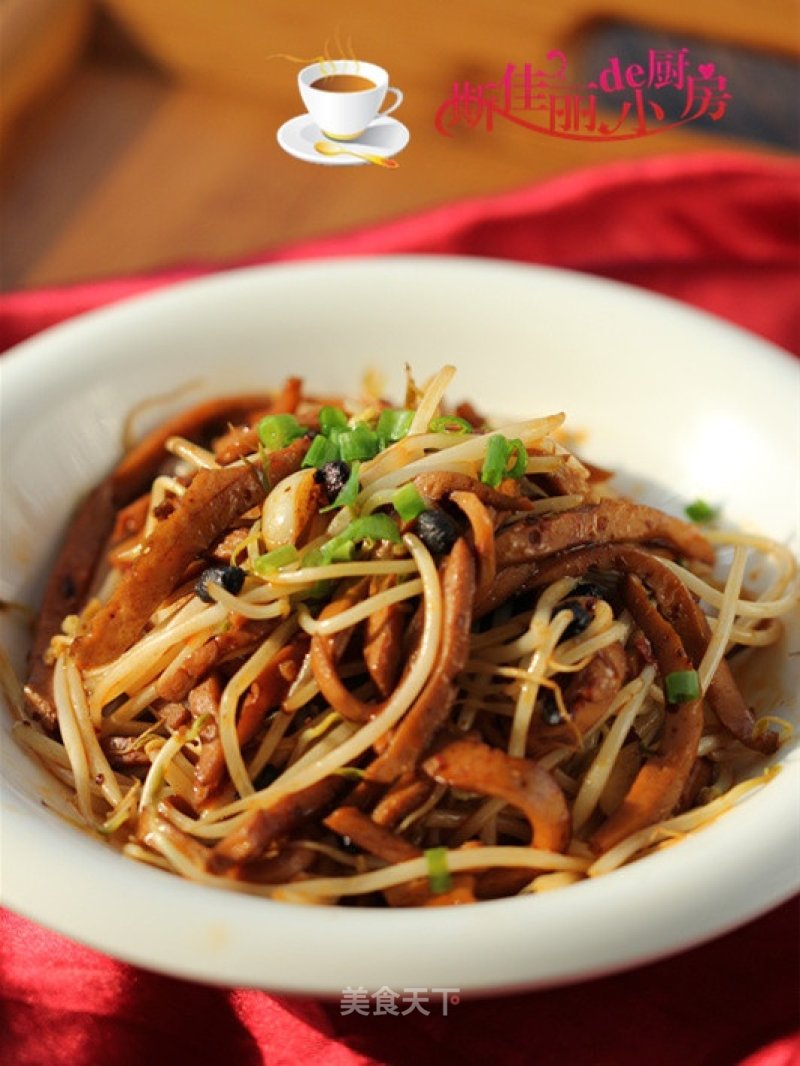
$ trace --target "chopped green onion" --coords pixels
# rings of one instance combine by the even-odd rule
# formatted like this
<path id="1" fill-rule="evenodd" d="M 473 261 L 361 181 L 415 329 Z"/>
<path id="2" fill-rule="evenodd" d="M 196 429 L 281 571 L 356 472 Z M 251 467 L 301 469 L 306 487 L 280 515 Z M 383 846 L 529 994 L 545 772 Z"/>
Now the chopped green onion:
<path id="1" fill-rule="evenodd" d="M 253 564 L 254 571 L 261 576 L 266 576 L 282 567 L 299 560 L 299 554 L 295 546 L 291 544 L 285 544 L 258 557 Z"/>
<path id="2" fill-rule="evenodd" d="M 329 580 L 318 580 L 313 584 L 311 588 L 305 591 L 301 594 L 300 598 L 315 600 L 326 598 L 330 592 L 333 586 L 333 582 Z M 325 565 L 327 561 L 320 549 L 316 548 L 305 553 L 301 562 L 301 568 L 314 567 Z"/>
<path id="3" fill-rule="evenodd" d="M 378 436 L 383 443 L 383 448 L 389 443 L 396 442 L 407 435 L 413 420 L 415 412 L 411 410 L 401 409 L 384 409 L 378 419 L 376 429 Z"/>
<path id="4" fill-rule="evenodd" d="M 359 423 L 350 430 L 343 431 L 338 435 L 337 440 L 341 459 L 349 463 L 355 460 L 368 460 L 377 455 L 380 448 L 378 434 L 363 423 Z"/>
<path id="5" fill-rule="evenodd" d="M 697 523 L 708 523 L 715 519 L 718 515 L 718 510 L 710 505 L 705 501 L 701 499 L 697 499 L 685 507 L 685 513 L 690 520 Z"/>
<path id="6" fill-rule="evenodd" d="M 319 433 L 314 439 L 302 462 L 302 467 L 322 468 L 327 463 L 339 459 L 339 450 L 337 442 Z"/>
<path id="7" fill-rule="evenodd" d="M 195 741 L 201 734 L 202 730 L 214 720 L 214 716 L 210 713 L 206 713 L 199 716 L 193 723 L 184 738 L 183 743 L 189 743 Z"/>
<path id="8" fill-rule="evenodd" d="M 435 433 L 441 433 L 464 434 L 473 432 L 473 428 L 467 420 L 458 416 L 452 415 L 448 416 L 440 416 L 431 420 L 428 427 L 430 432 Z"/>
<path id="9" fill-rule="evenodd" d="M 346 413 L 340 408 L 327 405 L 321 408 L 319 414 L 320 431 L 327 436 L 331 436 L 334 431 L 343 430 L 347 428 L 348 420 Z"/>
<path id="10" fill-rule="evenodd" d="M 497 488 L 505 477 L 518 479 L 524 474 L 527 466 L 527 454 L 524 443 L 518 438 L 509 440 L 500 434 L 495 434 L 489 438 L 480 480 L 491 487 Z M 509 468 L 509 461 L 513 458 L 514 464 Z"/>
<path id="11" fill-rule="evenodd" d="M 409 482 L 397 490 L 394 494 L 392 501 L 394 508 L 403 521 L 412 521 L 426 509 L 426 503 L 413 483 Z"/>
<path id="12" fill-rule="evenodd" d="M 339 534 L 326 543 L 320 550 L 324 564 L 334 561 L 347 561 L 351 559 L 356 545 L 366 540 L 386 540 L 399 544 L 401 539 L 397 524 L 386 514 L 373 514 L 355 519 Z"/>
<path id="13" fill-rule="evenodd" d="M 448 866 L 448 849 L 444 847 L 436 847 L 428 849 L 423 853 L 428 865 L 428 877 L 430 890 L 435 894 L 441 894 L 450 890 L 452 882 Z"/>
<path id="14" fill-rule="evenodd" d="M 359 782 L 364 779 L 364 771 L 355 767 L 342 767 L 332 772 L 336 775 L 352 781 Z"/>
<path id="15" fill-rule="evenodd" d="M 360 541 L 367 540 L 386 540 L 396 543 L 401 543 L 401 537 L 396 524 L 388 515 L 379 513 L 359 518 L 350 523 L 344 532 L 351 539 Z"/>
<path id="16" fill-rule="evenodd" d="M 512 455 L 516 455 L 516 461 L 513 466 L 506 470 L 505 476 L 515 479 L 521 478 L 526 471 L 528 458 L 527 452 L 523 440 L 516 438 L 509 441 L 509 460 Z"/>
<path id="17" fill-rule="evenodd" d="M 672 704 L 689 702 L 698 699 L 701 694 L 700 682 L 696 670 L 673 671 L 665 677 L 665 691 L 668 702 Z"/>
<path id="18" fill-rule="evenodd" d="M 286 446 L 294 440 L 304 435 L 306 431 L 291 414 L 277 414 L 275 415 L 268 415 L 259 421 L 258 430 L 258 435 L 261 442 L 268 451 L 274 451 Z"/>
<path id="19" fill-rule="evenodd" d="M 490 437 L 487 446 L 481 474 L 481 481 L 492 487 L 497 487 L 501 483 L 507 462 L 507 440 L 501 435 L 497 434 Z"/>
<path id="20" fill-rule="evenodd" d="M 324 513 L 347 506 L 352 505 L 355 501 L 359 491 L 359 477 L 360 463 L 357 461 L 353 461 L 348 479 L 344 486 L 337 495 L 332 503 L 320 509 L 320 513 Z"/>
<path id="21" fill-rule="evenodd" d="M 356 542 L 352 540 L 340 541 L 336 538 L 324 545 L 322 550 L 323 558 L 323 565 L 335 562 L 347 562 L 352 561 L 355 552 Z"/>

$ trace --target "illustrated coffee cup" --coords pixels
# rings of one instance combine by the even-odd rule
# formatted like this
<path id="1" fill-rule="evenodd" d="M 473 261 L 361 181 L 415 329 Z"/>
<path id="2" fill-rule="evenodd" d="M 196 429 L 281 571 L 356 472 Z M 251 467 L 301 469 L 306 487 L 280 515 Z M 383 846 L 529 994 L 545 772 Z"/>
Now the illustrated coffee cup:
<path id="1" fill-rule="evenodd" d="M 299 91 L 308 113 L 325 136 L 331 139 L 345 141 L 357 139 L 378 115 L 388 115 L 401 105 L 404 96 L 400 90 L 389 85 L 388 72 L 375 64 L 354 60 L 332 60 L 313 64 L 301 70 L 298 76 Z M 388 91 L 397 97 L 390 107 L 384 111 L 380 110 Z"/>

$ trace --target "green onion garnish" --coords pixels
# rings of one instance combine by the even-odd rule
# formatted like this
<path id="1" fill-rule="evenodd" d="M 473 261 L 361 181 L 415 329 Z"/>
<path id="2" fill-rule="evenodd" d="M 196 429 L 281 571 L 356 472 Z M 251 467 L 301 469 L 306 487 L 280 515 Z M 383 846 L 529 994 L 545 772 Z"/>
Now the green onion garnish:
<path id="1" fill-rule="evenodd" d="M 194 741 L 198 738 L 205 727 L 210 724 L 214 719 L 212 713 L 206 713 L 199 716 L 193 723 L 184 738 L 183 743 L 189 743 Z"/>
<path id="2" fill-rule="evenodd" d="M 314 439 L 302 462 L 302 467 L 306 468 L 310 467 L 319 468 L 323 467 L 326 463 L 339 459 L 339 450 L 336 442 L 319 433 Z"/>
<path id="3" fill-rule="evenodd" d="M 332 590 L 334 582 L 327 580 L 318 580 L 309 589 L 302 593 L 301 599 L 306 599 L 317 600 L 326 598 Z M 316 548 L 305 553 L 302 558 L 301 563 L 301 568 L 323 566 L 328 562 L 320 549 Z"/>
<path id="4" fill-rule="evenodd" d="M 448 416 L 440 416 L 432 419 L 429 424 L 429 431 L 433 433 L 443 433 L 462 434 L 473 433 L 473 428 L 467 420 L 458 416 L 452 415 Z"/>
<path id="5" fill-rule="evenodd" d="M 368 460 L 377 455 L 380 448 L 378 434 L 363 423 L 359 423 L 350 430 L 343 431 L 338 435 L 337 440 L 341 459 L 348 463 L 358 460 Z"/>
<path id="6" fill-rule="evenodd" d="M 322 565 L 326 565 L 335 562 L 347 562 L 353 559 L 356 543 L 354 540 L 341 540 L 335 538 L 321 548 L 323 560 Z"/>
<path id="7" fill-rule="evenodd" d="M 351 781 L 359 782 L 364 779 L 364 771 L 356 767 L 342 767 L 332 772 L 336 775 Z"/>
<path id="8" fill-rule="evenodd" d="M 701 691 L 699 679 L 697 672 L 693 670 L 673 671 L 665 677 L 665 691 L 668 702 L 674 704 L 689 702 L 698 699 L 701 695 Z"/>
<path id="9" fill-rule="evenodd" d="M 516 460 L 513 466 L 506 470 L 505 476 L 514 479 L 518 479 L 522 477 L 526 471 L 528 458 L 527 452 L 523 440 L 516 438 L 509 441 L 509 460 L 512 455 L 516 455 Z"/>
<path id="10" fill-rule="evenodd" d="M 705 501 L 701 499 L 697 499 L 685 507 L 685 513 L 690 520 L 697 523 L 708 523 L 715 519 L 718 515 L 718 510 L 710 505 Z"/>
<path id="11" fill-rule="evenodd" d="M 266 576 L 286 565 L 295 562 L 299 559 L 299 553 L 293 544 L 285 544 L 258 557 L 253 564 L 254 571 L 261 576 Z"/>
<path id="12" fill-rule="evenodd" d="M 519 439 L 509 440 L 500 434 L 495 434 L 489 438 L 480 480 L 491 487 L 497 488 L 505 477 L 518 479 L 524 474 L 527 466 L 527 453 L 523 442 Z M 509 468 L 509 462 L 514 459 L 513 465 Z"/>
<path id="13" fill-rule="evenodd" d="M 384 447 L 389 443 L 395 442 L 405 437 L 408 432 L 414 417 L 414 411 L 402 409 L 386 409 L 381 412 L 377 422 L 376 431 Z"/>
<path id="14" fill-rule="evenodd" d="M 501 483 L 507 463 L 507 439 L 501 435 L 497 434 L 491 436 L 487 444 L 486 452 L 481 473 L 481 482 L 496 487 Z"/>
<path id="15" fill-rule="evenodd" d="M 430 890 L 435 894 L 440 894 L 450 890 L 452 882 L 448 866 L 448 849 L 444 847 L 436 847 L 425 850 L 424 855 L 428 865 L 428 877 Z"/>
<path id="16" fill-rule="evenodd" d="M 426 509 L 426 503 L 413 483 L 409 482 L 394 493 L 392 503 L 397 513 L 403 521 L 412 521 Z"/>
<path id="17" fill-rule="evenodd" d="M 327 436 L 331 436 L 336 431 L 347 429 L 348 419 L 346 413 L 340 408 L 327 405 L 321 408 L 319 414 L 320 431 Z"/>
<path id="18" fill-rule="evenodd" d="M 347 561 L 352 558 L 354 549 L 357 544 L 367 540 L 375 541 L 386 540 L 400 544 L 401 538 L 397 525 L 387 514 L 374 514 L 355 519 L 339 534 L 320 548 L 323 563 L 335 561 Z"/>
<path id="19" fill-rule="evenodd" d="M 320 513 L 324 513 L 347 506 L 352 505 L 355 501 L 359 491 L 359 477 L 360 463 L 355 460 L 352 464 L 349 476 L 347 481 L 332 503 L 320 509 Z"/>
<path id="20" fill-rule="evenodd" d="M 304 435 L 306 431 L 291 414 L 277 414 L 275 415 L 268 415 L 259 422 L 258 429 L 258 435 L 261 442 L 268 451 L 274 451 L 286 446 L 296 439 Z"/>

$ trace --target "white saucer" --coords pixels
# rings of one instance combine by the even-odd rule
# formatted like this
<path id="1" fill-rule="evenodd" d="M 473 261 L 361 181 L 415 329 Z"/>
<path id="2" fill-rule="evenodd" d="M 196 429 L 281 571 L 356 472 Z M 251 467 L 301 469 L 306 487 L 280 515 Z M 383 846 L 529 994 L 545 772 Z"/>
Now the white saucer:
<path id="1" fill-rule="evenodd" d="M 405 148 L 410 138 L 410 132 L 404 124 L 389 116 L 378 116 L 358 138 L 352 141 L 338 142 L 324 136 L 308 114 L 304 113 L 288 121 L 281 126 L 277 134 L 278 143 L 287 153 L 301 160 L 323 165 L 344 166 L 364 165 L 369 162 L 349 155 L 324 155 L 316 151 L 314 144 L 321 140 L 338 147 L 366 152 L 388 158 L 394 156 Z"/>

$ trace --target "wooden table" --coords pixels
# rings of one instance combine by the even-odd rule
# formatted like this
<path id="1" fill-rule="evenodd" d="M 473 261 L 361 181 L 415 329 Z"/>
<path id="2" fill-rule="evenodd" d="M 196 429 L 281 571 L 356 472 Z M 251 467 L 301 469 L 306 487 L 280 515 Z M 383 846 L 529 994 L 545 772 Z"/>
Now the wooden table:
<path id="1" fill-rule="evenodd" d="M 652 137 L 602 143 L 552 138 L 505 122 L 488 132 L 462 127 L 449 139 L 435 129 L 434 116 L 456 80 L 483 82 L 498 78 L 508 63 L 542 63 L 549 48 L 561 48 L 576 69 L 597 16 L 636 22 L 648 32 L 695 35 L 786 53 L 797 49 L 796 5 L 788 0 L 714 0 L 691 7 L 685 0 L 668 7 L 640 0 L 609 0 L 601 10 L 593 0 L 482 0 L 412 0 L 391 4 L 377 0 L 347 0 L 337 5 L 270 0 L 124 0 L 6 0 L 1 15 L 17 19 L 3 46 L 5 148 L 0 186 L 3 288 L 29 287 L 153 269 L 193 261 L 230 261 L 285 242 L 390 218 L 453 199 L 494 193 L 583 166 L 659 153 L 715 148 L 768 149 L 728 136 L 700 132 L 691 125 Z M 330 54 L 347 54 L 348 48 L 387 67 L 407 96 L 398 115 L 412 132 L 398 169 L 311 166 L 285 155 L 275 141 L 278 126 L 301 109 L 295 83 L 298 64 L 268 57 L 277 52 L 312 57 L 327 48 Z"/>

